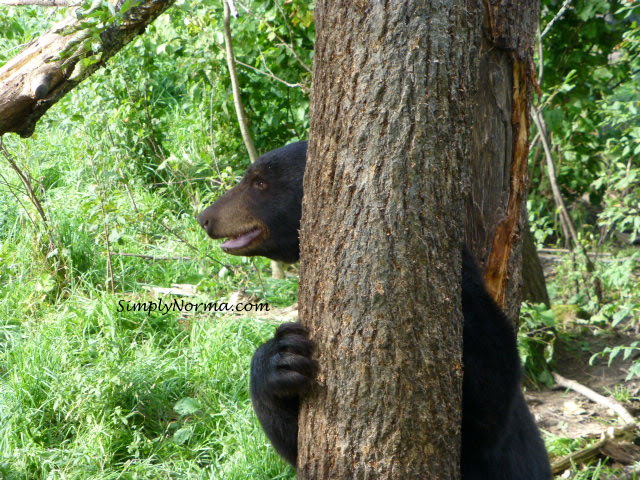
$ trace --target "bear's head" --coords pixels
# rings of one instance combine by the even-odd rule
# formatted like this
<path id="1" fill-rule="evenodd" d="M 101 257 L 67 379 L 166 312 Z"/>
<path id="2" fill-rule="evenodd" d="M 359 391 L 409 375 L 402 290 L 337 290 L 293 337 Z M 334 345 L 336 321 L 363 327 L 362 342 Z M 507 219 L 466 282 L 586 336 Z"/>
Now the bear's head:
<path id="1" fill-rule="evenodd" d="M 306 163 L 307 141 L 300 141 L 269 152 L 258 159 L 247 171 L 239 184 L 202 212 L 198 217 L 198 221 L 212 239 L 229 238 L 220 246 L 224 251 L 232 255 L 254 256 L 258 255 L 290 263 L 299 261 L 299 235 L 303 190 L 303 176 Z"/>

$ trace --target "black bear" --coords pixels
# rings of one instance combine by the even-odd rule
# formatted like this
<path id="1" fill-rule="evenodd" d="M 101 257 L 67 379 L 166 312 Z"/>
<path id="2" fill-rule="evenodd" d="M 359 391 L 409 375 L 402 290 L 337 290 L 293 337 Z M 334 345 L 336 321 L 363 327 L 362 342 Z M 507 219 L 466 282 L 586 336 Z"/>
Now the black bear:
<path id="1" fill-rule="evenodd" d="M 463 252 L 462 292 L 463 328 L 463 388 L 461 466 L 463 480 L 549 480 L 551 476 L 548 458 L 538 430 L 521 391 L 521 369 L 513 327 L 487 291 L 478 267 L 466 247 Z M 265 154 L 249 168 L 240 183 L 199 215 L 198 221 L 212 239 L 230 238 L 220 246 L 229 254 L 252 256 L 257 255 L 292 263 L 299 259 L 298 231 L 300 226 L 304 171 L 306 162 L 307 142 L 297 142 Z M 287 323 L 279 327 L 274 338 L 260 347 L 254 355 L 251 368 L 251 393 L 254 409 L 267 435 L 280 455 L 295 466 L 297 458 L 297 437 L 300 400 L 313 382 L 317 366 L 312 356 L 314 346 L 305 327 L 298 323 Z"/>

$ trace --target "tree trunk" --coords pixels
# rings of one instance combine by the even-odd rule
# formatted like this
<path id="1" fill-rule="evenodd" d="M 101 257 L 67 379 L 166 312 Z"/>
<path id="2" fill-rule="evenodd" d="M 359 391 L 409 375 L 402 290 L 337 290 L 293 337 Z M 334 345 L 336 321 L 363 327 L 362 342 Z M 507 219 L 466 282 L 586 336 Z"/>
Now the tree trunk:
<path id="1" fill-rule="evenodd" d="M 459 479 L 461 367 L 461 328 L 460 284 L 463 225 L 465 164 L 469 156 L 470 132 L 467 114 L 471 110 L 469 88 L 471 64 L 469 39 L 478 38 L 482 15 L 461 1 L 332 2 L 319 0 L 316 10 L 317 32 L 310 144 L 306 174 L 301 235 L 302 254 L 300 299 L 301 315 L 317 342 L 320 366 L 319 384 L 301 410 L 298 470 L 300 479 Z"/>
<path id="2" fill-rule="evenodd" d="M 533 68 L 533 55 L 539 11 L 538 0 L 531 0 L 527 2 L 493 1 L 484 0 L 482 35 L 474 45 L 470 55 L 478 58 L 475 85 L 471 153 L 471 194 L 468 198 L 466 220 L 466 241 L 484 270 L 487 287 L 498 303 L 515 323 L 519 317 L 522 271 L 522 242 L 523 226 L 526 219 L 527 167 L 529 144 L 530 103 L 535 72 Z"/>
<path id="3" fill-rule="evenodd" d="M 533 238 L 527 223 L 523 231 L 523 259 L 522 274 L 523 280 L 522 299 L 536 303 L 543 303 L 549 307 L 551 306 L 542 267 Z"/>
<path id="4" fill-rule="evenodd" d="M 128 10 L 122 19 L 109 25 L 97 35 L 101 42 L 96 51 L 94 31 L 83 25 L 84 18 L 74 14 L 55 25 L 50 31 L 30 43 L 17 55 L 0 68 L 0 135 L 9 132 L 15 132 L 24 137 L 31 136 L 37 122 L 49 108 L 83 80 L 92 74 L 110 58 L 138 35 L 143 33 L 146 27 L 172 4 L 175 0 L 148 0 Z"/>

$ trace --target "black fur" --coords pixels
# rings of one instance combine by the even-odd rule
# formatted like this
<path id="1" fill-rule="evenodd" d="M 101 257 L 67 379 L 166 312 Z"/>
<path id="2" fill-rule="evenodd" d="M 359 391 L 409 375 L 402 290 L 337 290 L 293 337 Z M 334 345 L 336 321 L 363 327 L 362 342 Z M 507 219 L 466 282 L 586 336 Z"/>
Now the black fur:
<path id="1" fill-rule="evenodd" d="M 462 480 L 549 480 L 551 476 L 547 455 L 538 430 L 521 391 L 521 368 L 513 327 L 487 291 L 478 267 L 467 248 L 463 252 L 462 290 L 463 330 L 463 404 L 461 460 Z M 260 237 L 240 250 L 228 252 L 245 255 L 262 255 L 270 258 L 297 261 L 299 257 L 298 229 L 300 223 L 303 173 L 306 160 L 306 142 L 299 142 L 268 153 L 251 166 L 241 183 L 199 216 L 199 221 L 213 238 L 241 235 L 257 224 L 263 229 Z M 298 418 L 300 400 L 313 381 L 318 366 L 312 358 L 313 344 L 305 327 L 296 322 L 279 326 L 274 338 L 260 347 L 254 355 L 251 370 L 251 394 L 255 411 L 264 429 L 277 451 L 291 464 L 296 465 Z M 256 174 L 261 180 L 260 188 L 248 188 Z"/>

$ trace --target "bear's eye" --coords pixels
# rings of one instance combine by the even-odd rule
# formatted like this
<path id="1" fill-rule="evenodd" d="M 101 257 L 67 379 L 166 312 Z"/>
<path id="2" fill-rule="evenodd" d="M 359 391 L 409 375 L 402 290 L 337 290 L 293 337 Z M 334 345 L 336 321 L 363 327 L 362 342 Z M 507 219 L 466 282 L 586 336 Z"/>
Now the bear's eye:
<path id="1" fill-rule="evenodd" d="M 265 181 L 259 178 L 257 178 L 253 180 L 252 185 L 255 188 L 259 190 L 263 190 L 267 189 L 268 185 Z"/>

